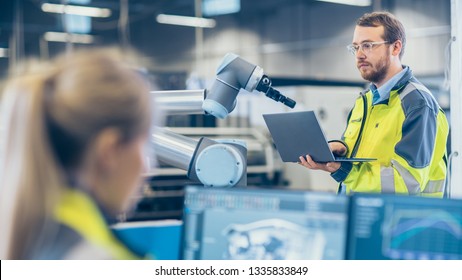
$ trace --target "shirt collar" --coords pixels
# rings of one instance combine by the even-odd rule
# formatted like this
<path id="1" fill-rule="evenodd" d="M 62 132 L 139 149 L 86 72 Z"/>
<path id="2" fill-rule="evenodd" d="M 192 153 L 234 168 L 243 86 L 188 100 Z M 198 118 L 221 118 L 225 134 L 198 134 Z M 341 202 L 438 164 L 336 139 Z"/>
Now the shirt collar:
<path id="1" fill-rule="evenodd" d="M 401 71 L 396 74 L 384 84 L 380 87 L 378 88 L 373 84 L 371 82 L 370 89 L 374 95 L 378 94 L 379 98 L 373 103 L 373 105 L 377 104 L 385 100 L 389 99 L 390 95 L 390 92 L 393 88 L 407 72 L 409 67 L 405 66 Z"/>

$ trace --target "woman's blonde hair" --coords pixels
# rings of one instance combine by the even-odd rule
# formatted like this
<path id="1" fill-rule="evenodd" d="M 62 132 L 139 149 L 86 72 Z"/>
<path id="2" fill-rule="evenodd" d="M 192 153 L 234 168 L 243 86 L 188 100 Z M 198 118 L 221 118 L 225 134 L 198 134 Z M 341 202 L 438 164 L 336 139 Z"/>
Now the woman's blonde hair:
<path id="1" fill-rule="evenodd" d="M 90 143 L 102 130 L 109 127 L 116 128 L 122 136 L 122 141 L 128 141 L 149 131 L 151 120 L 151 109 L 148 84 L 122 54 L 115 49 L 95 49 L 80 51 L 59 57 L 50 63 L 37 65 L 10 79 L 7 83 L 1 101 L 0 129 L 3 128 L 0 141 L 0 222 L 1 228 L 0 259 L 17 259 L 30 258 L 33 250 L 40 250 L 40 245 L 52 241 L 55 235 L 51 213 L 60 195 L 72 179 L 73 172 L 77 170 Z"/>

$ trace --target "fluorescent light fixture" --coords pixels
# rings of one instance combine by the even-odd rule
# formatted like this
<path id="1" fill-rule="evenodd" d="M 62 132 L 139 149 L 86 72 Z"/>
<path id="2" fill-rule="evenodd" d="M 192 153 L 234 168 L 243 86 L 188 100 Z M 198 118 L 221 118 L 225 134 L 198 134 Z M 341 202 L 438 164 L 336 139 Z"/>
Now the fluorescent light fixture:
<path id="1" fill-rule="evenodd" d="M 318 0 L 318 1 L 335 3 L 340 4 L 356 6 L 370 6 L 371 4 L 371 0 Z"/>
<path id="2" fill-rule="evenodd" d="M 66 28 L 66 32 L 71 33 L 83 34 L 87 34 L 91 33 L 92 25 L 92 21 L 91 17 L 75 15 L 65 14 L 64 17 L 65 24 Z"/>
<path id="3" fill-rule="evenodd" d="M 205 16 L 213 16 L 229 14 L 240 12 L 241 4 L 240 0 L 203 0 L 202 3 L 202 14 Z"/>
<path id="4" fill-rule="evenodd" d="M 44 38 L 46 41 L 61 42 L 68 42 L 86 44 L 90 44 L 94 42 L 95 41 L 95 37 L 93 35 L 83 34 L 68 33 L 58 32 L 47 32 L 44 34 Z"/>
<path id="5" fill-rule="evenodd" d="M 68 14 L 78 15 L 82 16 L 97 17 L 105 18 L 111 16 L 111 10 L 106 8 L 101 8 L 82 6 L 70 5 L 54 4 L 48 3 L 44 3 L 41 7 L 42 11 L 51 13 Z"/>
<path id="6" fill-rule="evenodd" d="M 195 17 L 182 16 L 174 15 L 160 14 L 156 16 L 157 23 L 176 25 L 188 26 L 195 27 L 207 28 L 211 28 L 215 27 L 216 23 L 215 19 L 210 19 Z"/>
<path id="7" fill-rule="evenodd" d="M 0 48 L 0 57 L 9 57 L 9 50 L 6 48 Z"/>

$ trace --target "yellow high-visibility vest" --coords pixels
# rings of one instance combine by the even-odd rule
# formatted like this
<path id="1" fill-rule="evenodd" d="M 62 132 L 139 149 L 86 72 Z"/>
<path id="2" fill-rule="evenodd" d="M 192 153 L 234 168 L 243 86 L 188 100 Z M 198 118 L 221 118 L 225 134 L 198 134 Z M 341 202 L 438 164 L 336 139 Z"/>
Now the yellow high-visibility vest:
<path id="1" fill-rule="evenodd" d="M 88 242 L 94 246 L 98 247 L 108 253 L 111 258 L 123 260 L 140 259 L 117 239 L 111 231 L 100 211 L 92 199 L 85 193 L 75 189 L 70 189 L 64 193 L 55 209 L 54 217 L 60 223 L 74 230 Z"/>
<path id="2" fill-rule="evenodd" d="M 373 95 L 370 90 L 363 94 L 357 99 L 348 119 L 348 123 L 342 138 L 349 150 L 347 156 L 377 158 L 376 161 L 356 163 L 349 167 L 343 178 L 337 175 L 346 187 L 346 193 L 360 192 L 405 194 L 438 197 L 443 197 L 446 174 L 446 148 L 449 126 L 445 115 L 428 89 L 412 76 L 412 72 L 408 69 L 406 73 L 391 91 L 389 99 L 372 106 Z"/>

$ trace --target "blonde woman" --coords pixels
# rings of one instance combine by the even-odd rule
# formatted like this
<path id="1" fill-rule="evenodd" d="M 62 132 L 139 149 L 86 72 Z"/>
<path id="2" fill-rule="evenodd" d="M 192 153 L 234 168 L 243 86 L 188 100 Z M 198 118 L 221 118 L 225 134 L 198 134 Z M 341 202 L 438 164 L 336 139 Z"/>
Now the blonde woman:
<path id="1" fill-rule="evenodd" d="M 148 137 L 151 119 L 151 105 L 149 100 L 147 84 L 122 57 L 113 50 L 102 49 L 82 51 L 60 57 L 48 64 L 26 71 L 8 82 L 1 101 L 1 120 L 4 133 L 1 137 L 0 156 L 0 259 L 132 259 L 138 257 L 115 238 L 108 226 L 117 214 L 126 208 L 130 197 L 140 184 L 140 176 L 143 166 L 143 151 Z"/>

